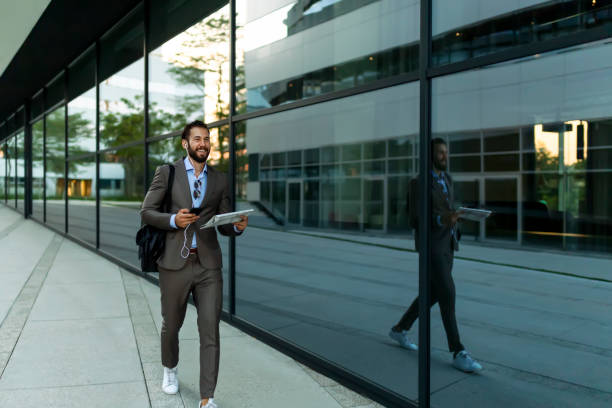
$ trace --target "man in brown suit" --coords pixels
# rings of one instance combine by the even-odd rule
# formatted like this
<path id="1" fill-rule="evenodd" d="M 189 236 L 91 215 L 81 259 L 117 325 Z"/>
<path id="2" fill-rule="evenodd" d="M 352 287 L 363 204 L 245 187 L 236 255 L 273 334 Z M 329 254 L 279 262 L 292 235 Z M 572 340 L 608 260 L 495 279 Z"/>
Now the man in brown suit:
<path id="1" fill-rule="evenodd" d="M 219 325 L 222 302 L 222 254 L 214 228 L 200 229 L 203 224 L 216 214 L 231 212 L 226 176 L 205 163 L 211 150 L 209 129 L 202 121 L 195 121 L 186 125 L 182 134 L 182 143 L 187 153 L 186 157 L 175 162 L 175 176 L 171 194 L 171 213 L 159 212 L 168 184 L 169 166 L 161 166 L 156 169 L 154 178 L 142 204 L 141 215 L 143 223 L 167 230 L 164 252 L 158 261 L 162 311 L 161 348 L 164 376 L 162 388 L 165 393 L 174 394 L 178 392 L 177 366 L 179 358 L 179 343 L 178 334 L 184 320 L 189 294 L 193 294 L 198 316 L 197 321 L 200 340 L 200 381 L 201 407 L 216 408 L 213 398 L 217 380 L 219 364 Z M 219 226 L 218 230 L 222 235 L 233 236 L 241 234 L 249 222 L 244 215 L 239 223 Z M 198 216 L 189 212 L 192 208 L 202 208 Z"/>
<path id="2" fill-rule="evenodd" d="M 431 262 L 430 277 L 431 283 L 430 306 L 439 303 L 440 310 L 447 337 L 449 351 L 453 354 L 452 366 L 464 372 L 474 372 L 482 370 L 482 366 L 470 356 L 460 340 L 455 313 L 455 286 L 452 276 L 452 271 L 454 252 L 458 250 L 459 231 L 457 222 L 462 213 L 453 209 L 453 193 L 452 180 L 447 171 L 448 150 L 445 141 L 440 138 L 436 138 L 431 141 L 432 165 L 431 207 L 433 219 L 430 233 L 431 241 Z M 408 331 L 419 316 L 419 300 L 417 296 L 400 320 L 389 332 L 389 336 L 403 347 L 410 350 L 417 350 L 417 346 L 409 340 Z M 409 219 L 411 224 L 415 229 L 415 248 L 419 250 L 418 229 L 418 188 L 417 179 L 411 181 L 409 200 Z"/>

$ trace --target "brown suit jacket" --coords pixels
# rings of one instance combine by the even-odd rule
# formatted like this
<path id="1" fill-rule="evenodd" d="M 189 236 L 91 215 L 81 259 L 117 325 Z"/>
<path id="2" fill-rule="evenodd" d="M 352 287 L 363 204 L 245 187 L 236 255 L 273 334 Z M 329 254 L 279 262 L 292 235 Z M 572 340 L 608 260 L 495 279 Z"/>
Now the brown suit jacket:
<path id="1" fill-rule="evenodd" d="M 167 231 L 164 252 L 157 262 L 160 267 L 171 270 L 177 270 L 182 268 L 187 260 L 181 257 L 181 250 L 185 241 L 183 228 L 173 229 L 170 224 L 171 215 L 177 213 L 179 209 L 192 207 L 192 199 L 185 166 L 183 158 L 174 163 L 175 169 L 175 176 L 171 194 L 172 200 L 170 213 L 163 213 L 159 211 L 168 185 L 169 167 L 164 165 L 157 168 L 151 185 L 143 201 L 140 213 L 142 222 Z M 186 247 L 190 248 L 195 232 L 196 236 L 198 258 L 202 267 L 210 269 L 222 269 L 222 255 L 215 228 L 200 229 L 200 227 L 216 214 L 231 212 L 228 183 L 225 175 L 208 165 L 207 183 L 205 195 L 201 205 L 202 209 L 199 220 L 188 227 Z M 232 223 L 217 227 L 222 235 L 231 236 L 239 235 L 234 231 Z"/>
<path id="2" fill-rule="evenodd" d="M 433 254 L 451 253 L 458 250 L 459 246 L 457 238 L 460 236 L 458 222 L 455 226 L 456 232 L 455 237 L 451 232 L 451 228 L 443 224 L 438 226 L 437 217 L 453 211 L 453 201 L 454 195 L 452 179 L 448 173 L 444 172 L 444 179 L 449 192 L 449 199 L 447 200 L 441 185 L 434 180 L 432 180 L 431 192 L 432 196 L 432 219 L 431 242 L 431 250 Z M 409 205 L 409 220 L 411 225 L 415 230 L 415 248 L 419 250 L 418 227 L 418 178 L 414 178 L 411 182 L 408 201 Z"/>

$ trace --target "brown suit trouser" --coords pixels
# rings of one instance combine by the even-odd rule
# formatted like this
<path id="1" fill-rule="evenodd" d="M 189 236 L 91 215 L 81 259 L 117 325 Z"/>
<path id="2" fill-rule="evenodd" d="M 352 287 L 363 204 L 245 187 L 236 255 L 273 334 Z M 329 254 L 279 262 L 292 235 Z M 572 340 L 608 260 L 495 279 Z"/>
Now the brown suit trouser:
<path id="1" fill-rule="evenodd" d="M 222 275 L 220 269 L 204 269 L 198 261 L 197 255 L 191 254 L 183 268 L 179 270 L 166 270 L 159 267 L 159 280 L 161 296 L 162 321 L 161 338 L 162 365 L 171 369 L 178 365 L 179 357 L 179 331 L 184 321 L 189 294 L 192 293 L 198 316 L 197 321 L 200 340 L 200 390 L 201 398 L 213 398 L 218 376 L 220 349 L 219 340 L 219 325 L 222 302 Z"/>
<path id="2" fill-rule="evenodd" d="M 449 351 L 454 352 L 464 351 L 464 347 L 461 343 L 455 313 L 455 304 L 456 296 L 455 285 L 452 276 L 452 269 L 454 257 L 453 250 L 440 254 L 432 253 L 431 268 L 431 280 L 430 307 L 438 302 L 447 338 Z M 417 296 L 411 305 L 395 328 L 401 330 L 409 330 L 418 317 L 419 313 L 419 298 Z"/>

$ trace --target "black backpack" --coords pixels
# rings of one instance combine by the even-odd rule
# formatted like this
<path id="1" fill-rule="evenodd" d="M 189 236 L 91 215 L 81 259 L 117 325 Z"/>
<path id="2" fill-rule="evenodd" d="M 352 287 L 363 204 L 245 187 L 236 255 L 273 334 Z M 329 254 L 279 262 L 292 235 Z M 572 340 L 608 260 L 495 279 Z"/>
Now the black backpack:
<path id="1" fill-rule="evenodd" d="M 156 262 L 163 253 L 165 245 L 166 231 L 149 225 L 144 224 L 138 231 L 136 237 L 136 242 L 138 246 L 138 254 L 141 264 L 141 270 L 144 272 L 157 272 L 158 270 Z M 171 193 L 174 177 L 175 168 L 172 164 L 168 164 L 169 170 L 168 186 L 160 210 L 162 212 L 170 213 L 171 205 Z"/>

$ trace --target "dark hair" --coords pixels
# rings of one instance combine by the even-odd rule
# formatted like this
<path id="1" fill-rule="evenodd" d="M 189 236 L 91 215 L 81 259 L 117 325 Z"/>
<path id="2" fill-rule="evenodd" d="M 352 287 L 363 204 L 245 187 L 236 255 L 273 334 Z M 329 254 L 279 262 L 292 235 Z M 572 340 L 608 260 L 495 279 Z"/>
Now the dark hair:
<path id="1" fill-rule="evenodd" d="M 444 139 L 437 137 L 438 138 L 433 138 L 431 141 L 431 155 L 432 159 L 434 158 L 435 146 L 439 144 L 447 145 L 446 141 Z"/>
<path id="2" fill-rule="evenodd" d="M 189 123 L 185 125 L 185 126 L 182 133 L 182 139 L 187 140 L 188 140 L 189 135 L 192 128 L 197 127 L 203 128 L 209 131 L 209 129 L 207 125 L 203 122 L 199 120 L 195 120 L 195 121 Z"/>

